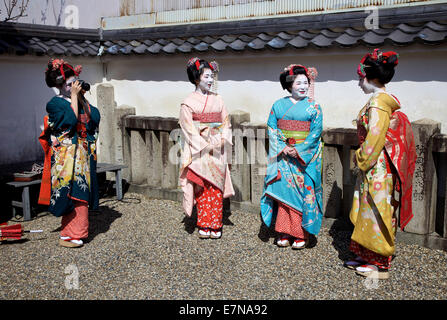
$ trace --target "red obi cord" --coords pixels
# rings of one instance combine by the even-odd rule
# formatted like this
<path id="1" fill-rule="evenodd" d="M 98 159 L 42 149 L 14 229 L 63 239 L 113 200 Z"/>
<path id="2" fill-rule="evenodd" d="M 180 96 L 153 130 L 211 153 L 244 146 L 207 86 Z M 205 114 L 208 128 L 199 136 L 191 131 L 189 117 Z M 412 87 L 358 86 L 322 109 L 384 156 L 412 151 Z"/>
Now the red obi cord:
<path id="1" fill-rule="evenodd" d="M 308 121 L 290 120 L 287 120 L 281 119 L 277 121 L 277 127 L 282 130 L 297 131 L 310 131 L 310 124 L 312 124 Z"/>
<path id="2" fill-rule="evenodd" d="M 211 113 L 193 113 L 192 115 L 193 121 L 199 121 L 205 123 L 221 122 L 221 113 L 219 112 L 213 112 Z"/>

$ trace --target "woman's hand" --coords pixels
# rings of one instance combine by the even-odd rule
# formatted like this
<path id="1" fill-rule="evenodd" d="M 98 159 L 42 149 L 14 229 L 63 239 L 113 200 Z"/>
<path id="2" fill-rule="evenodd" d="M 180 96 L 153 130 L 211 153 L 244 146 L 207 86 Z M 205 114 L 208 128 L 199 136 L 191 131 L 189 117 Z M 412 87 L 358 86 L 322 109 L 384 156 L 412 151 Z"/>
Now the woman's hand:
<path id="1" fill-rule="evenodd" d="M 78 80 L 76 80 L 76 81 L 72 83 L 71 90 L 71 97 L 73 98 L 77 98 L 79 93 L 81 92 L 82 88 Z"/>
<path id="2" fill-rule="evenodd" d="M 298 153 L 297 153 L 296 149 L 289 146 L 286 146 L 283 151 L 284 153 L 284 154 L 288 155 L 292 157 L 298 157 Z"/>

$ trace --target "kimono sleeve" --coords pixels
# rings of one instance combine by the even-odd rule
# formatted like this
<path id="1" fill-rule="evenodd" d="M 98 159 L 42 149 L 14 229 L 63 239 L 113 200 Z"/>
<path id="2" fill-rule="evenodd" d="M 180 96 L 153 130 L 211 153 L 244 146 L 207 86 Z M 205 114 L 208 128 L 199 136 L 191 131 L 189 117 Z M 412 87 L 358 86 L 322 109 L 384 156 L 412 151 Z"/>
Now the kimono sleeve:
<path id="1" fill-rule="evenodd" d="M 73 110 L 70 106 L 69 103 L 64 100 L 59 100 L 53 99 L 48 102 L 46 106 L 46 110 L 48 114 L 49 125 L 52 129 L 56 130 L 63 129 L 70 129 L 74 128 L 77 124 L 77 118 Z"/>
<path id="2" fill-rule="evenodd" d="M 182 103 L 179 118 L 179 122 L 182 132 L 182 136 L 186 143 L 190 145 L 192 156 L 198 156 L 203 150 L 211 148 L 210 143 L 205 140 L 200 134 L 193 122 L 192 117 L 192 112 L 190 108 L 186 105 Z"/>
<path id="3" fill-rule="evenodd" d="M 310 110 L 311 114 L 311 121 L 309 134 L 303 142 L 294 146 L 298 154 L 300 161 L 303 165 L 308 165 L 311 161 L 319 149 L 321 140 L 321 136 L 323 129 L 323 115 L 321 107 L 319 104 L 315 104 Z"/>
<path id="4" fill-rule="evenodd" d="M 226 141 L 228 143 L 231 145 L 233 144 L 232 141 L 232 137 L 231 124 L 229 114 L 224 104 L 222 98 L 221 100 L 221 111 L 222 131 L 222 136 Z"/>
<path id="5" fill-rule="evenodd" d="M 270 111 L 267 123 L 268 134 L 269 140 L 269 158 L 272 159 L 277 157 L 286 147 L 285 139 L 282 134 L 282 133 L 277 127 L 277 104 L 275 103 L 272 107 L 271 111 Z"/>
<path id="6" fill-rule="evenodd" d="M 387 131 L 389 127 L 390 119 L 389 113 L 381 108 L 377 108 L 373 107 L 368 109 L 368 132 L 365 140 L 355 154 L 357 165 L 362 171 L 366 172 L 375 165 L 379 156 L 385 145 Z"/>

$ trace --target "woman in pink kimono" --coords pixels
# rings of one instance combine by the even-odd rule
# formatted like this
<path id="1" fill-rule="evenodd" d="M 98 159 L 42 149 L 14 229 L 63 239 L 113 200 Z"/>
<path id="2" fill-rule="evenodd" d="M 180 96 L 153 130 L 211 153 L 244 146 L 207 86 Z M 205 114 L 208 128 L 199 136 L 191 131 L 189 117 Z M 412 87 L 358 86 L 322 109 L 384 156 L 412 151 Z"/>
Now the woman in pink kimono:
<path id="1" fill-rule="evenodd" d="M 179 122 L 182 132 L 182 137 L 181 141 L 182 151 L 180 174 L 180 183 L 183 193 L 183 207 L 186 215 L 190 217 L 195 204 L 197 209 L 197 222 L 199 237 L 203 239 L 207 238 L 218 239 L 222 236 L 223 199 L 234 195 L 227 159 L 227 155 L 231 155 L 232 136 L 229 115 L 220 96 L 211 92 L 215 75 L 218 71 L 218 65 L 214 62 L 210 63 L 198 58 L 193 58 L 188 61 L 187 70 L 189 81 L 195 85 L 195 90 L 182 102 L 179 117 Z"/>

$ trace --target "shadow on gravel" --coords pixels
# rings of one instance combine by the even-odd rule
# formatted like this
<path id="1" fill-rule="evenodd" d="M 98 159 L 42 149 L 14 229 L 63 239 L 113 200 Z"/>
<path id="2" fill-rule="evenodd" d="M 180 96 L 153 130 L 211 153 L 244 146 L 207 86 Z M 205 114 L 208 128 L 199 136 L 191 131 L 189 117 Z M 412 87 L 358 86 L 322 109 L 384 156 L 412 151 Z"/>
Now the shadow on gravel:
<path id="1" fill-rule="evenodd" d="M 272 244 L 276 244 L 275 243 L 276 238 L 277 240 L 278 234 L 274 229 L 274 228 L 276 221 L 276 215 L 273 215 L 270 227 L 267 226 L 263 221 L 261 214 L 259 211 L 259 215 L 261 223 L 258 234 L 258 238 L 263 242 L 268 242 L 272 241 Z"/>
<path id="2" fill-rule="evenodd" d="M 87 243 L 92 241 L 96 236 L 102 233 L 106 233 L 110 228 L 111 225 L 114 221 L 122 216 L 122 214 L 114 209 L 107 206 L 99 206 L 98 211 L 94 211 L 90 212 L 89 217 L 89 233 L 88 237 L 85 242 Z"/>
<path id="3" fill-rule="evenodd" d="M 332 243 L 333 247 L 337 250 L 339 259 L 344 262 L 354 257 L 353 253 L 350 252 L 349 248 L 352 231 L 352 226 L 348 222 L 341 219 L 336 219 L 330 227 L 329 234 L 332 239 Z"/>

